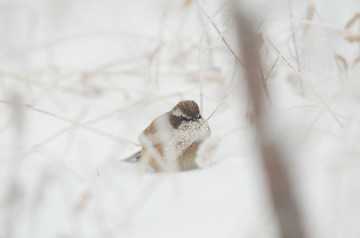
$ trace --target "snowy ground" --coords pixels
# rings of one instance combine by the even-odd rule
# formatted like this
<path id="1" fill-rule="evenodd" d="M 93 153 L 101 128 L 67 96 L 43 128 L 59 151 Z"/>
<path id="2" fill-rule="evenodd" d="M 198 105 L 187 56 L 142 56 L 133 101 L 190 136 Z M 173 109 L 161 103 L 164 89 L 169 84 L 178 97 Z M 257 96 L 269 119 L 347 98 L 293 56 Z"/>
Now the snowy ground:
<path id="1" fill-rule="evenodd" d="M 94 0 L 0 0 L 0 238 L 21 237 L 259 237 L 277 237 L 277 223 L 269 202 L 251 118 L 247 113 L 247 90 L 243 71 L 213 25 L 224 35 L 225 42 L 237 53 L 233 10 L 228 3 L 219 1 L 165 0 L 106 1 Z M 286 153 L 295 191 L 310 237 L 353 238 L 360 237 L 360 44 L 360 18 L 345 29 L 346 24 L 360 11 L 360 2 L 356 0 L 336 1 L 317 0 L 311 1 L 259 1 L 249 8 L 257 19 L 263 19 L 263 60 L 265 76 L 270 74 L 268 81 L 273 101 L 275 118 L 274 135 Z M 143 129 L 157 116 L 169 110 L 182 98 L 198 101 L 205 119 L 211 115 L 209 122 L 213 134 L 199 154 L 203 169 L 186 172 L 157 174 L 140 173 L 135 164 L 125 164 L 119 161 L 140 149 L 137 138 Z M 207 19 L 206 14 L 212 17 L 214 25 Z"/>

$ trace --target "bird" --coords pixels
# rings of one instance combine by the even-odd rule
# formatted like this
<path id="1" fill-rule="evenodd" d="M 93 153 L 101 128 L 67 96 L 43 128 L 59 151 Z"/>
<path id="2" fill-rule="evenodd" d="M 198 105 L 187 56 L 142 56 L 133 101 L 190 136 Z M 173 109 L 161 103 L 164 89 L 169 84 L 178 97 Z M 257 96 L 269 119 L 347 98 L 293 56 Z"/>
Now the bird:
<path id="1" fill-rule="evenodd" d="M 125 160 L 128 162 L 140 161 L 156 172 L 173 171 L 173 170 L 184 171 L 199 168 L 195 160 L 200 146 L 211 134 L 210 128 L 206 120 L 201 116 L 198 104 L 194 101 L 190 100 L 185 100 L 178 103 L 169 111 L 155 118 L 150 124 L 138 137 L 141 146 L 141 150 Z"/>

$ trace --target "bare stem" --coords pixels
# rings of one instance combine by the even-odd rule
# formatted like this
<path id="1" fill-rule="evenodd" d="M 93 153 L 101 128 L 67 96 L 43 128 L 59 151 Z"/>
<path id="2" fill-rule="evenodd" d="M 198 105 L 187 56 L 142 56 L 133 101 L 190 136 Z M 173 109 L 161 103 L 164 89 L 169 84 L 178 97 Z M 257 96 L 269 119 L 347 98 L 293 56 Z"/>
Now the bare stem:
<path id="1" fill-rule="evenodd" d="M 286 168 L 283 163 L 284 159 L 281 152 L 281 149 L 271 135 L 266 134 L 269 124 L 264 122 L 269 121 L 266 112 L 269 105 L 266 99 L 266 92 L 262 89 L 265 79 L 262 73 L 259 52 L 256 45 L 254 29 L 248 19 L 244 18 L 240 11 L 238 12 L 237 21 L 239 32 L 240 48 L 243 54 L 245 68 L 247 72 L 252 106 L 254 111 L 255 119 L 259 137 L 259 150 L 261 151 L 262 161 L 267 180 L 273 207 L 278 219 L 281 237 L 286 238 L 304 238 L 306 237 L 297 204 L 296 204 L 291 182 Z"/>

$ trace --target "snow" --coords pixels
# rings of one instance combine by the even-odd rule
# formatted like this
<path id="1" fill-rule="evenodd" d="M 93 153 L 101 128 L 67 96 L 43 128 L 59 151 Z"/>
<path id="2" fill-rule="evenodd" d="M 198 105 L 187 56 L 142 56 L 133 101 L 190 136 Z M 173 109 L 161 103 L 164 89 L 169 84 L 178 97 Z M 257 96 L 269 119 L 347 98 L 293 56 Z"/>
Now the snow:
<path id="1" fill-rule="evenodd" d="M 257 148 L 256 134 L 247 111 L 248 98 L 244 72 L 200 8 L 205 10 L 233 50 L 237 52 L 236 32 L 230 4 L 222 1 L 150 0 L 118 1 L 112 0 L 1 0 L 0 5 L 0 175 L 0 238 L 19 237 L 200 237 L 279 237 L 276 218 L 268 198 L 268 192 Z M 284 151 L 299 206 L 302 212 L 309 237 L 354 238 L 360 237 L 360 164 L 359 43 L 346 41 L 347 35 L 360 35 L 359 20 L 346 30 L 345 25 L 360 9 L 360 2 L 355 0 L 331 2 L 323 0 L 305 1 L 259 1 L 244 2 L 257 20 L 265 19 L 262 28 L 265 40 L 262 49 L 265 76 L 277 62 L 268 80 L 273 103 L 271 122 L 274 126 L 270 132 Z M 140 150 L 138 137 L 154 118 L 170 110 L 181 100 L 194 100 L 199 104 L 203 118 L 208 118 L 212 135 L 200 150 L 198 159 L 201 169 L 174 173 L 143 173 L 136 165 L 119 161 Z M 295 29 L 298 53 L 295 52 L 291 23 Z M 312 5 L 316 11 L 311 19 L 306 18 Z M 302 72 L 294 72 L 289 64 Z M 292 22 L 289 12 L 291 6 Z"/>

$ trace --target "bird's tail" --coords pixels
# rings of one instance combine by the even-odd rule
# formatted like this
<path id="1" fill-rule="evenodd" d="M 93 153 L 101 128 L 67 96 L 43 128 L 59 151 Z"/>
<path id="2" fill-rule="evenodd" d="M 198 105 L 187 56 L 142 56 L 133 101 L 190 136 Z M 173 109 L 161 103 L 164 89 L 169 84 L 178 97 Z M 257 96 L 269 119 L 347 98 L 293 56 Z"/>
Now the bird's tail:
<path id="1" fill-rule="evenodd" d="M 139 151 L 134 154 L 122 160 L 122 161 L 130 163 L 134 163 L 139 161 L 141 158 L 141 151 Z"/>

